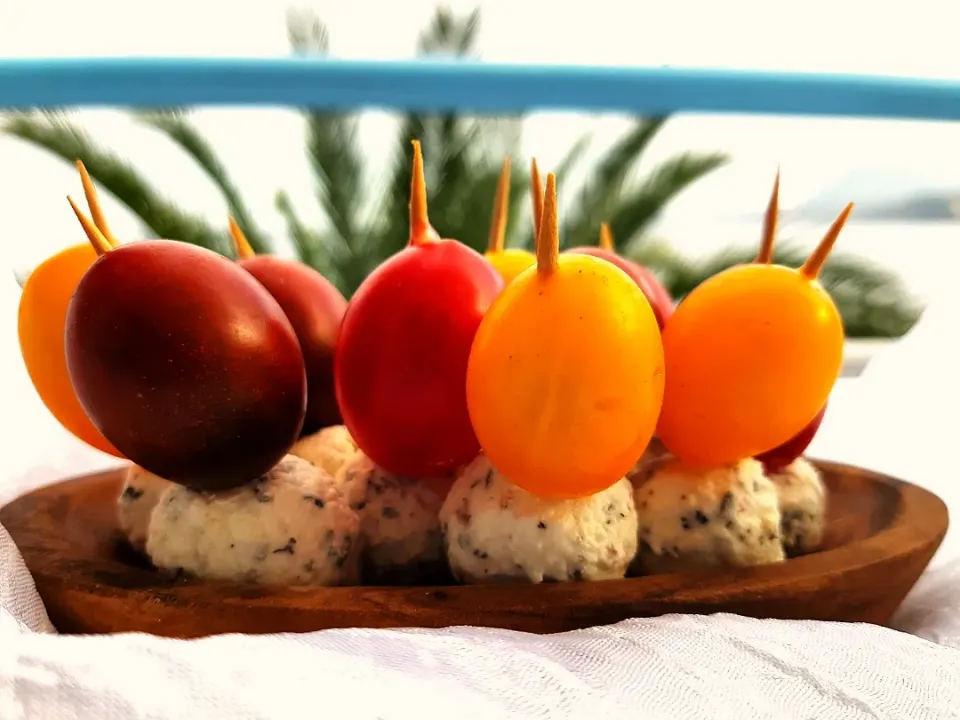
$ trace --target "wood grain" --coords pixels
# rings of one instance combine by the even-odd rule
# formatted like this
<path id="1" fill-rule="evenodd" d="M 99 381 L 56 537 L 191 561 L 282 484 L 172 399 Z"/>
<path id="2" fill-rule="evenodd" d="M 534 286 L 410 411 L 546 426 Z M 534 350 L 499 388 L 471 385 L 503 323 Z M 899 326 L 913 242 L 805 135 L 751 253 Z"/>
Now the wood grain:
<path id="1" fill-rule="evenodd" d="M 0 509 L 0 520 L 19 547 L 55 626 L 64 633 L 144 632 L 183 639 L 222 633 L 302 632 L 328 628 L 485 626 L 549 633 L 661 614 L 730 612 L 760 618 L 808 619 L 886 623 L 920 576 L 942 540 L 948 525 L 948 510 L 936 496 L 913 485 L 872 472 L 832 463 L 818 462 L 831 496 L 824 551 L 776 565 L 594 582 L 499 586 L 276 588 L 174 578 L 154 570 L 127 549 L 116 527 L 115 504 L 122 478 L 119 471 L 81 477 L 35 491 Z"/>

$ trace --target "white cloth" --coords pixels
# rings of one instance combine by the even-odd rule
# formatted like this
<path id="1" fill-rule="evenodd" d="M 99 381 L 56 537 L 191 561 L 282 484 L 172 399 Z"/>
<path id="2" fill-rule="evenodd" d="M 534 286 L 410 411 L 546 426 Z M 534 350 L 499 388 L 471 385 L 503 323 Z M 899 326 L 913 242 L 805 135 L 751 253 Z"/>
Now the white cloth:
<path id="1" fill-rule="evenodd" d="M 466 628 L 396 631 L 344 630 L 293 636 L 225 636 L 187 642 L 137 635 L 102 637 L 56 636 L 10 536 L 0 528 L 0 720 L 191 720 L 336 718 L 346 720 L 565 718 L 584 720 L 723 718 L 928 720 L 960 717 L 960 548 L 953 533 L 894 621 L 903 632 L 864 625 L 753 620 L 734 616 L 671 616 L 552 636 Z M 960 351 L 952 348 L 957 305 L 931 310 L 907 339 L 874 362 L 861 380 L 841 382 L 811 455 L 866 465 L 929 486 L 957 510 L 960 506 L 960 489 L 950 471 L 957 426 L 949 412 L 960 404 L 956 373 Z M 31 487 L 112 463 L 80 446 L 43 413 L 22 371 L 6 395 L 5 436 L 19 441 L 3 455 L 14 460 L 0 492 L 0 504 Z M 15 346 L 3 348 L 3 368 L 20 367 Z M 43 447 L 32 446 L 29 438 L 43 438 Z"/>

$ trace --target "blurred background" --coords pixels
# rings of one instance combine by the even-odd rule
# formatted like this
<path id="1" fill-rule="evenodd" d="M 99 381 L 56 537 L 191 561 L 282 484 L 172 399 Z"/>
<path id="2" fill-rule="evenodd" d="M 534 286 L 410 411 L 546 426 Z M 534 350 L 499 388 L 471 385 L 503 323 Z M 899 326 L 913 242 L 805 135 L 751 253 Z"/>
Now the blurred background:
<path id="1" fill-rule="evenodd" d="M 782 168 L 779 261 L 798 264 L 848 200 L 858 205 L 823 276 L 843 313 L 854 354 L 907 332 L 929 301 L 951 284 L 960 255 L 960 127 L 950 124 L 716 115 L 644 118 L 563 113 L 491 118 L 448 115 L 337 114 L 265 109 L 160 109 L 142 114 L 109 109 L 0 115 L 0 208 L 5 294 L 15 304 L 16 282 L 53 251 L 84 239 L 63 196 L 80 191 L 72 160 L 81 157 L 98 185 L 114 231 L 122 239 L 165 236 L 231 253 L 225 218 L 234 214 L 257 250 L 296 256 L 325 273 L 348 296 L 371 269 L 405 243 L 410 138 L 423 140 L 432 221 L 440 232 L 482 249 L 486 242 L 496 178 L 505 154 L 513 158 L 513 186 L 508 245 L 532 243 L 528 174 L 530 156 L 559 177 L 563 244 L 596 244 L 600 222 L 610 222 L 620 252 L 653 268 L 677 299 L 717 270 L 753 256 L 774 174 Z M 811 2 L 787 6 L 741 0 L 661 3 L 602 0 L 566 5 L 539 0 L 485 0 L 437 4 L 430 0 L 285 3 L 269 1 L 170 0 L 162 4 L 92 0 L 81 3 L 0 0 L 0 56 L 181 55 L 250 56 L 315 53 L 354 58 L 407 58 L 425 54 L 466 55 L 495 61 L 753 68 L 960 77 L 947 3 L 924 0 L 888 7 L 856 2 Z"/>

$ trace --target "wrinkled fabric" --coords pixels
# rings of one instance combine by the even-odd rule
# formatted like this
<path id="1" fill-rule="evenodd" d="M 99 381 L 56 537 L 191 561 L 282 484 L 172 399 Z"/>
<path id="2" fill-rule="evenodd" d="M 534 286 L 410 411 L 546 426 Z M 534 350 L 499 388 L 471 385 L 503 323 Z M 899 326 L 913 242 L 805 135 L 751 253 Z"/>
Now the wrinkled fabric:
<path id="1" fill-rule="evenodd" d="M 922 720 L 960 717 L 960 545 L 952 531 L 929 569 L 894 618 L 894 629 L 836 623 L 763 621 L 729 615 L 661 617 L 551 636 L 472 628 L 389 631 L 356 629 L 281 636 L 223 636 L 193 641 L 174 641 L 143 635 L 72 637 L 56 635 L 10 536 L 0 528 L 0 720 L 161 720 L 333 718 L 347 720 L 514 718 L 670 720 L 678 718 L 812 720 Z M 873 362 L 861 379 L 839 383 L 811 455 L 867 466 L 931 488 L 956 512 L 960 506 L 953 451 L 958 425 L 948 418 L 960 402 L 955 373 L 960 364 L 960 349 L 951 349 L 956 305 L 931 309 L 909 336 Z M 19 388 L 24 398 L 16 419 L 17 437 L 43 438 L 42 449 L 24 442 L 0 488 L 0 505 L 32 487 L 115 464 L 75 442 L 46 415 L 36 399 Z"/>

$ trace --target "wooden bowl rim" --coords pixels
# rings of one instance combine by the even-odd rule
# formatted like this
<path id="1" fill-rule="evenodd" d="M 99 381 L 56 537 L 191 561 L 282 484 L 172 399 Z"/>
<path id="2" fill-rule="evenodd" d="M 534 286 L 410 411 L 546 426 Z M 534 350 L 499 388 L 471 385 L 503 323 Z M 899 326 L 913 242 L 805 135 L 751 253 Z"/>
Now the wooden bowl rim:
<path id="1" fill-rule="evenodd" d="M 777 564 L 697 572 L 698 582 L 690 588 L 689 573 L 661 574 L 602 581 L 612 597 L 623 598 L 628 587 L 636 600 L 654 600 L 668 594 L 672 601 L 693 604 L 707 601 L 714 604 L 727 593 L 731 597 L 768 594 L 805 580 L 826 585 L 831 579 L 867 568 L 879 562 L 906 556 L 940 544 L 949 523 L 947 506 L 937 495 L 923 488 L 885 474 L 840 463 L 810 459 L 819 468 L 831 474 L 855 473 L 897 490 L 897 508 L 888 526 L 867 538 Z M 168 596 L 172 594 L 186 601 L 215 593 L 223 603 L 241 602 L 245 605 L 313 609 L 316 604 L 305 600 L 329 597 L 335 606 L 345 606 L 350 599 L 360 604 L 383 604 L 385 595 L 400 602 L 415 603 L 431 597 L 480 605 L 495 601 L 500 612 L 509 610 L 509 605 L 528 606 L 533 602 L 556 604 L 567 602 L 575 604 L 600 582 L 536 584 L 420 586 L 268 586 L 211 580 L 182 579 L 173 584 L 153 570 L 130 567 L 117 558 L 111 561 L 133 572 L 157 575 L 157 584 L 144 583 L 125 591 Z M 42 549 L 26 545 L 20 552 L 33 556 L 32 572 L 55 584 L 67 575 L 59 567 L 66 562 L 92 562 L 99 559 L 73 556 L 59 561 L 51 559 Z M 57 488 L 81 480 L 92 481 L 118 478 L 124 467 L 74 477 L 34 490 L 38 493 L 56 494 Z M 86 573 L 78 580 L 74 573 L 71 580 L 75 591 L 104 586 Z M 27 496 L 22 496 L 0 509 L 0 523 L 4 510 Z M 679 583 L 677 578 L 687 578 L 687 583 Z"/>

